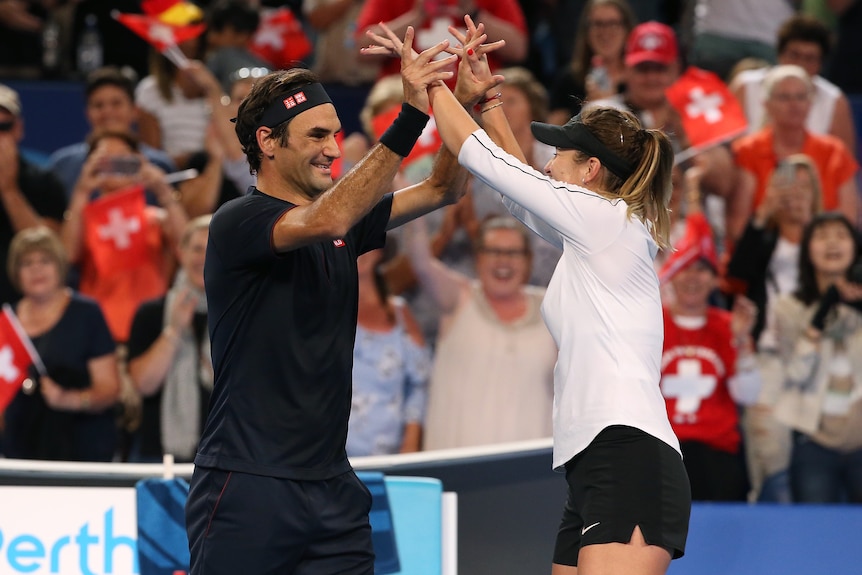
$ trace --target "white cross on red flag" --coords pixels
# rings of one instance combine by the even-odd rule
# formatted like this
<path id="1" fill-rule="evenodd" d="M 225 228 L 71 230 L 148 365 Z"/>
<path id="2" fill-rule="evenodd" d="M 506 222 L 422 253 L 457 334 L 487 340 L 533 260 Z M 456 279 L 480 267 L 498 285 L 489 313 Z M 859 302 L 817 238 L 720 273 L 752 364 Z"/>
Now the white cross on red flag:
<path id="1" fill-rule="evenodd" d="M 117 191 L 90 202 L 85 208 L 83 216 L 84 222 L 84 238 L 86 249 L 93 262 L 100 274 L 105 275 L 114 270 L 126 270 L 135 268 L 144 262 L 147 256 L 145 207 L 144 190 L 142 186 L 135 186 L 125 190 Z"/>
<path id="2" fill-rule="evenodd" d="M 31 342 L 21 327 L 14 313 L 8 304 L 4 304 L 0 316 L 0 413 L 2 413 L 15 396 L 24 382 L 29 376 L 28 371 L 31 365 L 40 365 L 40 371 L 44 372 L 41 360 Z"/>
<path id="3" fill-rule="evenodd" d="M 740 104 L 719 76 L 709 71 L 690 66 L 666 92 L 667 99 L 680 115 L 687 138 L 692 148 L 702 149 L 725 142 L 745 133 L 747 128 L 747 120 Z"/>
<path id="4" fill-rule="evenodd" d="M 145 40 L 159 51 L 163 53 L 170 48 L 182 42 L 199 36 L 205 29 L 205 24 L 175 25 L 163 23 L 155 17 L 148 15 L 124 13 L 115 13 L 114 17 L 120 22 Z"/>

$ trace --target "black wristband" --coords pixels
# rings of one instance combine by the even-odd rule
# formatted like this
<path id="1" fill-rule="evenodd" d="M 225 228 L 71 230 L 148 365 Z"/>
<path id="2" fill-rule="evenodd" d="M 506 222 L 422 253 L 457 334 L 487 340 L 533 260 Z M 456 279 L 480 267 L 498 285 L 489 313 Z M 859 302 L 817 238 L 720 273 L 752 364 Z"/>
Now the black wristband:
<path id="1" fill-rule="evenodd" d="M 382 135 L 378 141 L 400 156 L 407 157 L 426 126 L 429 116 L 411 105 L 406 103 L 402 103 L 401 111 L 396 119 Z"/>
<path id="2" fill-rule="evenodd" d="M 833 284 L 823 295 L 817 310 L 811 320 L 810 325 L 819 331 L 823 331 L 826 321 L 827 316 L 832 309 L 840 300 L 840 296 L 836 287 Z"/>

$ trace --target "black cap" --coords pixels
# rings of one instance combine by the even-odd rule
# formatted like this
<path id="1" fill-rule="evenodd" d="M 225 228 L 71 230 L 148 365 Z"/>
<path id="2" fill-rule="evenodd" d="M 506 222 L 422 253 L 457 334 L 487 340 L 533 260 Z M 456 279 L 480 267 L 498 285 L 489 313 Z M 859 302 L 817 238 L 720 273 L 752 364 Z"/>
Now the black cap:
<path id="1" fill-rule="evenodd" d="M 631 176 L 635 171 L 629 162 L 608 149 L 582 122 L 579 113 L 562 126 L 537 122 L 531 122 L 531 130 L 535 138 L 541 142 L 554 147 L 564 149 L 575 149 L 597 158 L 613 173 L 624 180 Z"/>

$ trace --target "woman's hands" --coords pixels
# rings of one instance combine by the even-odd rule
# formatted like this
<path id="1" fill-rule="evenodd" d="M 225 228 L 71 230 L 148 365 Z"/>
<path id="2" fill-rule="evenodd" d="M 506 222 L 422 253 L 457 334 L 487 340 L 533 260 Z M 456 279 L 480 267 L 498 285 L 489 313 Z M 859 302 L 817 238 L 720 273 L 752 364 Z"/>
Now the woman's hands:
<path id="1" fill-rule="evenodd" d="M 402 58 L 402 74 L 405 84 L 405 101 L 409 82 L 411 92 L 426 91 L 435 85 L 452 77 L 452 73 L 440 70 L 453 63 L 453 58 L 460 57 L 455 94 L 460 103 L 466 107 L 471 107 L 477 104 L 488 91 L 494 88 L 503 81 L 503 77 L 491 74 L 487 58 L 487 54 L 506 45 L 503 40 L 488 44 L 482 44 L 488 38 L 484 33 L 484 24 L 475 25 L 469 16 L 465 16 L 466 33 L 451 27 L 450 31 L 461 44 L 451 48 L 448 41 L 444 41 L 418 55 L 412 47 L 416 32 L 409 26 L 403 41 L 385 24 L 380 25 L 383 35 L 368 30 L 367 34 L 376 44 L 361 49 L 363 54 L 374 55 L 388 55 Z M 432 60 L 444 51 L 451 55 L 439 60 Z M 428 66 L 429 70 L 422 74 L 417 68 Z"/>
<path id="2" fill-rule="evenodd" d="M 405 102 L 424 112 L 428 111 L 430 107 L 428 88 L 435 83 L 444 81 L 452 77 L 453 73 L 444 69 L 454 63 L 455 55 L 436 60 L 434 59 L 448 47 L 449 41 L 445 40 L 418 54 L 413 48 L 415 33 L 413 26 L 408 26 L 403 42 L 384 24 L 380 24 L 386 37 L 379 35 L 369 30 L 367 34 L 378 44 L 360 49 L 363 54 L 381 54 L 396 55 L 401 58 L 401 72 Z"/>

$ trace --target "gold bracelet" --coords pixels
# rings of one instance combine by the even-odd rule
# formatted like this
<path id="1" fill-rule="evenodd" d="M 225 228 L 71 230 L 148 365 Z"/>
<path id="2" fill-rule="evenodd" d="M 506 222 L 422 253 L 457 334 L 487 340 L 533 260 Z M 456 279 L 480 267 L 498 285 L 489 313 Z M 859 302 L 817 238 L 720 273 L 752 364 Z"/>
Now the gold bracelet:
<path id="1" fill-rule="evenodd" d="M 488 107 L 481 109 L 480 113 L 484 114 L 486 112 L 495 108 L 503 105 L 503 103 L 502 102 L 498 102 Z"/>

